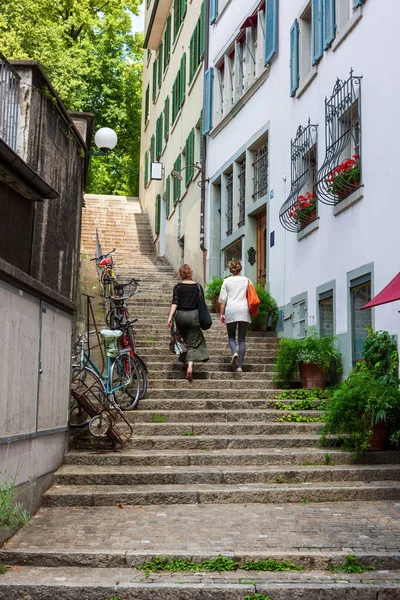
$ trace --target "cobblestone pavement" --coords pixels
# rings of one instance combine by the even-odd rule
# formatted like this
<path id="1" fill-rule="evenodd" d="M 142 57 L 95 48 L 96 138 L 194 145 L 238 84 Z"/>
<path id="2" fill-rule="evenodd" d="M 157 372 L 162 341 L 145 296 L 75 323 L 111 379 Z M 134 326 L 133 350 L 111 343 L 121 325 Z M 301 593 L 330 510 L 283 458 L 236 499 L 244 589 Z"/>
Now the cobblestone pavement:
<path id="1" fill-rule="evenodd" d="M 80 508 L 42 508 L 29 524 L 7 544 L 6 550 L 79 551 L 93 552 L 126 551 L 153 553 L 222 554 L 305 552 L 311 551 L 359 553 L 400 552 L 400 503 L 389 502 L 360 503 L 333 503 L 305 505 L 301 504 L 172 505 Z"/>

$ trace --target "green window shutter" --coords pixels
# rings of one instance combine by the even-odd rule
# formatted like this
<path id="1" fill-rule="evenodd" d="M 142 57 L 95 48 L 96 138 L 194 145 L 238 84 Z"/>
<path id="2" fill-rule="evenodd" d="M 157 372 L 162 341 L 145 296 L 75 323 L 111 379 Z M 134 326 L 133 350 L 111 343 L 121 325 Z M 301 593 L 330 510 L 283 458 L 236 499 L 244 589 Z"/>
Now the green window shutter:
<path id="1" fill-rule="evenodd" d="M 180 101 L 179 106 L 181 107 L 183 104 L 185 99 L 186 87 L 186 54 L 185 52 L 181 58 L 180 75 Z"/>
<path id="2" fill-rule="evenodd" d="M 191 131 L 190 136 L 190 164 L 193 164 L 195 160 L 195 130 L 194 127 Z M 194 168 L 192 167 L 189 169 L 191 174 L 191 180 L 194 176 Z"/>
<path id="3" fill-rule="evenodd" d="M 174 34 L 173 38 L 175 42 L 179 29 L 181 21 L 180 18 L 180 12 L 181 0 L 174 0 Z"/>
<path id="4" fill-rule="evenodd" d="M 190 176 L 190 168 L 188 168 L 190 164 L 190 136 L 186 139 L 185 150 L 186 163 L 185 167 L 186 167 L 184 172 L 185 174 L 185 187 L 187 188 L 189 185 L 191 177 Z"/>
<path id="5" fill-rule="evenodd" d="M 169 15 L 167 21 L 164 37 L 164 73 L 170 60 L 171 44 L 171 15 Z"/>
<path id="6" fill-rule="evenodd" d="M 147 123 L 149 119 L 150 109 L 150 84 L 148 84 L 146 89 L 145 100 L 145 123 Z"/>
<path id="7" fill-rule="evenodd" d="M 213 89 L 213 68 L 211 67 L 204 73 L 204 86 L 203 117 L 203 129 L 202 131 L 203 135 L 207 135 L 212 128 L 212 111 Z"/>
<path id="8" fill-rule="evenodd" d="M 323 54 L 323 0 L 312 0 L 312 60 L 313 66 L 319 61 Z"/>
<path id="9" fill-rule="evenodd" d="M 145 154 L 144 173 L 144 183 L 145 189 L 148 185 L 149 181 L 149 153 L 147 150 Z"/>
<path id="10" fill-rule="evenodd" d="M 169 96 L 167 96 L 165 101 L 164 112 L 164 139 L 166 143 L 170 135 L 169 134 L 170 112 L 170 100 Z"/>
<path id="11" fill-rule="evenodd" d="M 299 27 L 297 19 L 296 19 L 293 24 L 290 31 L 290 94 L 292 98 L 295 94 L 295 93 L 299 86 Z"/>
<path id="12" fill-rule="evenodd" d="M 204 0 L 201 7 L 200 22 L 199 30 L 200 40 L 200 58 L 202 58 L 204 54 L 205 48 L 205 7 Z"/>
<path id="13" fill-rule="evenodd" d="M 153 73 L 152 82 L 153 86 L 152 91 L 152 95 L 153 103 L 155 102 L 157 93 L 157 60 L 155 60 L 153 64 Z"/>
<path id="14" fill-rule="evenodd" d="M 163 143 L 163 117 L 162 112 L 157 120 L 156 127 L 156 159 L 159 160 L 162 153 Z"/>
<path id="15" fill-rule="evenodd" d="M 173 178 L 173 198 L 174 206 L 176 205 L 180 198 L 181 194 L 181 181 L 175 178 Z M 174 164 L 174 169 L 176 172 L 180 172 L 181 168 L 181 155 L 179 155 Z"/>
<path id="16" fill-rule="evenodd" d="M 171 210 L 170 195 L 170 176 L 168 176 L 166 180 L 166 190 L 165 194 L 166 200 L 166 214 L 167 218 L 169 218 Z"/>
<path id="17" fill-rule="evenodd" d="M 190 41 L 190 49 L 189 70 L 189 84 L 190 84 L 193 78 L 195 70 L 195 65 L 194 67 L 195 59 L 195 39 L 196 29 L 195 31 L 192 35 Z"/>
<path id="18" fill-rule="evenodd" d="M 217 18 L 218 14 L 218 0 L 209 0 L 210 2 L 210 23 L 211 25 L 214 24 Z"/>
<path id="19" fill-rule="evenodd" d="M 156 162 L 155 161 L 155 137 L 153 134 L 151 138 L 150 153 L 150 163 Z"/>
<path id="20" fill-rule="evenodd" d="M 160 232 L 161 211 L 161 197 L 159 194 L 156 196 L 155 217 L 155 233 L 157 236 Z"/>
<path id="21" fill-rule="evenodd" d="M 200 147 L 199 152 L 200 162 L 202 161 L 203 155 L 203 111 L 202 109 L 200 116 Z"/>
<path id="22" fill-rule="evenodd" d="M 181 22 L 182 22 L 186 14 L 187 10 L 187 0 L 181 0 Z"/>
<path id="23" fill-rule="evenodd" d="M 328 48 L 334 40 L 336 31 L 335 12 L 335 0 L 323 0 L 323 45 L 324 49 Z"/>
<path id="24" fill-rule="evenodd" d="M 162 83 L 163 67 L 163 43 L 162 41 L 159 45 L 158 54 L 158 88 L 160 88 Z"/>
<path id="25" fill-rule="evenodd" d="M 269 64 L 277 51 L 278 27 L 278 0 L 266 0 L 266 7 L 265 46 L 265 64 Z"/>
<path id="26" fill-rule="evenodd" d="M 172 93 L 172 123 L 174 123 L 180 108 L 180 72 L 178 72 L 178 74 L 174 81 Z"/>

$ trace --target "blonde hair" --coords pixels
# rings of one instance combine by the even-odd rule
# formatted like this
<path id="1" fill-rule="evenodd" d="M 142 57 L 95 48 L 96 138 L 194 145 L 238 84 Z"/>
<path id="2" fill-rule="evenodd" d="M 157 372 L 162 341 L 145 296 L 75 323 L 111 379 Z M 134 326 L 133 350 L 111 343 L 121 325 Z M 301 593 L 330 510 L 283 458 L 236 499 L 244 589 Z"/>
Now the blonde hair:
<path id="1" fill-rule="evenodd" d="M 231 260 L 229 264 L 229 269 L 232 274 L 235 275 L 241 272 L 242 270 L 242 266 L 241 261 L 237 260 Z"/>
<path id="2" fill-rule="evenodd" d="M 180 266 L 178 273 L 179 278 L 183 280 L 187 279 L 192 280 L 193 276 L 193 272 L 191 268 L 188 264 L 184 264 Z"/>

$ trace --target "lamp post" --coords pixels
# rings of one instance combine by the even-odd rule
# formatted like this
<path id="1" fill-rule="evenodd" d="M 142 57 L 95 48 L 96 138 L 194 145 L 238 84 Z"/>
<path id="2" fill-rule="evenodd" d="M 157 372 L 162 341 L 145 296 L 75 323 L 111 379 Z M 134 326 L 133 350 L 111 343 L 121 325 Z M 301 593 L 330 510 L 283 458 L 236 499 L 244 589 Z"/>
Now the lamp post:
<path id="1" fill-rule="evenodd" d="M 112 129 L 108 127 L 103 127 L 96 132 L 94 139 L 95 145 L 99 148 L 99 152 L 90 152 L 90 156 L 103 156 L 107 155 L 110 151 L 114 149 L 118 142 L 118 138 L 116 132 Z"/>

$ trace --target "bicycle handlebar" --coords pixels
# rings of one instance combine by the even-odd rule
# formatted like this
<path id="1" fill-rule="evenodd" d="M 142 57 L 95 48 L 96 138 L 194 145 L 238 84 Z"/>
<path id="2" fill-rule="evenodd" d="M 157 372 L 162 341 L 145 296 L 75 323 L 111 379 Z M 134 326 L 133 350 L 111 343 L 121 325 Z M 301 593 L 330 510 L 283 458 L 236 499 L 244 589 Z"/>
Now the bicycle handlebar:
<path id="1" fill-rule="evenodd" d="M 93 257 L 95 258 L 90 259 L 90 261 L 100 261 L 112 255 L 116 250 L 116 248 L 115 248 L 106 254 L 102 255 L 98 257 Z"/>

